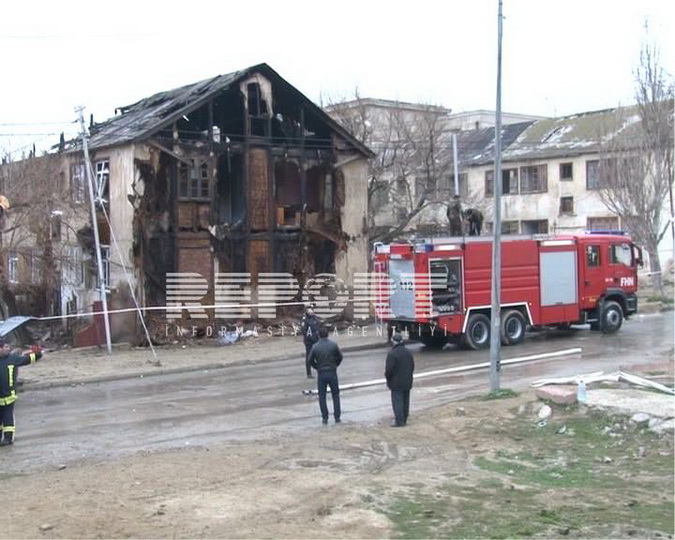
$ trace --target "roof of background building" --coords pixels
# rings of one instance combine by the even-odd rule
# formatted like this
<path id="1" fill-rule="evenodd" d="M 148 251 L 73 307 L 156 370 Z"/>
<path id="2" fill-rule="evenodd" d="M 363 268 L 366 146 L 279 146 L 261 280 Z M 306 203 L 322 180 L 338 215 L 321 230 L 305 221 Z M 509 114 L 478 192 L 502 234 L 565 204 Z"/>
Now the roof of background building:
<path id="1" fill-rule="evenodd" d="M 629 144 L 631 139 L 636 137 L 640 129 L 640 119 L 635 106 L 630 107 L 615 108 L 577 114 L 559 118 L 542 119 L 535 122 L 503 150 L 503 161 L 561 158 L 601 152 L 610 141 L 619 141 Z"/>

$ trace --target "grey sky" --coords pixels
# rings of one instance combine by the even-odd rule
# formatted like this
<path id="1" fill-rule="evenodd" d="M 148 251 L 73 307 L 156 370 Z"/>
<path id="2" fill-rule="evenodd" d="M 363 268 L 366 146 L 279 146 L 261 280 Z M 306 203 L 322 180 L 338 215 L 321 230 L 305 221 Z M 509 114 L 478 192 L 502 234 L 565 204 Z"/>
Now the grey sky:
<path id="1" fill-rule="evenodd" d="M 495 108 L 498 0 L 420 0 L 412 1 L 346 0 L 326 2 L 296 0 L 244 2 L 195 0 L 179 3 L 120 0 L 114 1 L 5 2 L 0 20 L 0 46 L 4 52 L 0 108 L 0 151 L 10 151 L 16 159 L 28 140 L 35 140 L 40 148 L 59 139 L 55 134 L 65 129 L 74 134 L 75 107 L 80 105 L 99 122 L 114 115 L 114 108 L 162 91 L 265 61 L 314 102 L 352 98 L 357 87 L 361 96 L 444 105 L 457 111 Z M 675 2 L 664 0 L 613 1 L 609 0 L 504 0 L 503 81 L 503 110 L 551 116 L 606 108 L 633 102 L 633 73 L 638 64 L 640 48 L 647 36 L 660 47 L 661 63 L 671 74 L 675 65 Z M 31 132 L 29 139 L 13 135 Z"/>

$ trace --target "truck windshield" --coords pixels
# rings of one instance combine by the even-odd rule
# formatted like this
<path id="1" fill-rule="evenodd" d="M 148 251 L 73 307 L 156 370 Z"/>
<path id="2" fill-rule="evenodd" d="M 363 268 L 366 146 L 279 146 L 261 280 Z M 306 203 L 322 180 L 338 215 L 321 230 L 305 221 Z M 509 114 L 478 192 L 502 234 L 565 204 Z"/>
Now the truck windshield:
<path id="1" fill-rule="evenodd" d="M 625 243 L 621 244 L 614 244 L 610 246 L 610 264 L 620 264 L 631 267 L 632 257 L 632 252 L 630 244 Z"/>

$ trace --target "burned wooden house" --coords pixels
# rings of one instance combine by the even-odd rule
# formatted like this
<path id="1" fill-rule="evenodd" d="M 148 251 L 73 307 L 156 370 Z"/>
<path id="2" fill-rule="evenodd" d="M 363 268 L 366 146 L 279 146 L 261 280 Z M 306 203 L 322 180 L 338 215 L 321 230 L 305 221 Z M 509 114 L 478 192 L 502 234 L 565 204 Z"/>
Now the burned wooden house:
<path id="1" fill-rule="evenodd" d="M 300 284 L 317 273 L 333 273 L 347 282 L 353 273 L 367 271 L 368 244 L 365 223 L 367 208 L 367 163 L 371 152 L 269 66 L 262 64 L 158 94 L 116 110 L 116 116 L 90 128 L 89 148 L 100 201 L 98 223 L 102 244 L 110 244 L 108 269 L 108 285 L 112 298 L 128 289 L 124 265 L 132 266 L 136 289 L 143 305 L 163 306 L 166 300 L 166 277 L 168 273 L 196 273 L 212 284 L 217 273 L 250 272 L 253 277 L 264 272 L 284 272 L 295 276 Z M 73 164 L 83 155 L 80 147 L 69 152 Z M 201 302 L 205 305 L 214 301 L 212 285 Z"/>

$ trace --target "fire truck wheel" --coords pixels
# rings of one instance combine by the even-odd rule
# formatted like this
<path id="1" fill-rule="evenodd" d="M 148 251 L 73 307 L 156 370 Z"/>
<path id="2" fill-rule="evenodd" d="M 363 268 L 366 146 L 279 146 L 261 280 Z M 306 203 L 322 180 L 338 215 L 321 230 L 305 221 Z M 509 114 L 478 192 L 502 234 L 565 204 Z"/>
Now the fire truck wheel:
<path id="1" fill-rule="evenodd" d="M 502 315 L 501 334 L 501 340 L 504 345 L 513 345 L 521 343 L 524 339 L 525 335 L 526 324 L 525 319 L 521 312 L 517 310 L 509 310 Z"/>
<path id="2" fill-rule="evenodd" d="M 490 341 L 490 320 L 485 314 L 475 313 L 470 316 L 466 329 L 466 332 L 464 336 L 464 343 L 468 348 L 476 350 L 488 348 Z"/>
<path id="3" fill-rule="evenodd" d="M 621 328 L 623 321 L 623 313 L 621 307 L 617 302 L 612 301 L 608 301 L 604 303 L 600 319 L 601 331 L 606 334 L 612 334 L 617 332 Z"/>

